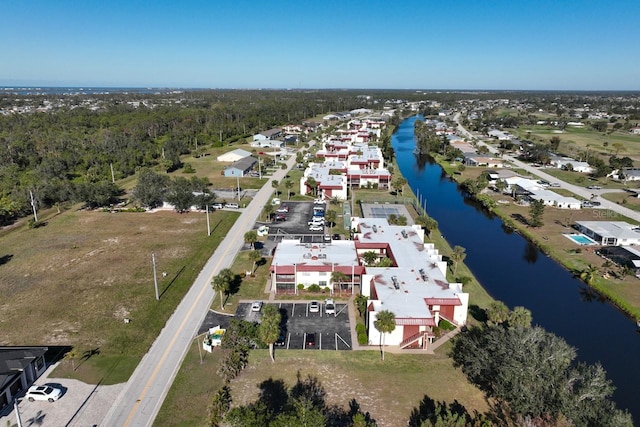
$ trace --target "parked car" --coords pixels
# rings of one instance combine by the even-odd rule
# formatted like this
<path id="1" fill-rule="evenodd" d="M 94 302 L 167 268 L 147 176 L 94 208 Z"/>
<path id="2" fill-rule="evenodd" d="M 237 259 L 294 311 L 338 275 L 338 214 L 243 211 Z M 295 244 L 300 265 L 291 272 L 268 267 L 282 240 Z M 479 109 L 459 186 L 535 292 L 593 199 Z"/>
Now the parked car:
<path id="1" fill-rule="evenodd" d="M 320 225 L 310 225 L 309 227 L 309 231 L 322 231 L 324 230 L 324 226 Z"/>
<path id="2" fill-rule="evenodd" d="M 277 346 L 282 347 L 286 345 L 286 334 L 282 332 L 281 332 L 278 338 L 274 344 Z"/>
<path id="3" fill-rule="evenodd" d="M 310 221 L 308 221 L 308 225 L 324 225 L 325 223 L 325 222 L 324 218 L 319 217 L 315 217 Z"/>
<path id="4" fill-rule="evenodd" d="M 260 312 L 262 307 L 262 301 L 254 301 L 252 304 L 251 308 L 252 312 Z"/>
<path id="5" fill-rule="evenodd" d="M 226 203 L 225 206 L 226 208 L 237 209 L 239 208 L 239 205 L 236 203 Z"/>
<path id="6" fill-rule="evenodd" d="M 597 185 L 591 185 L 587 187 L 587 189 L 598 190 L 602 189 L 602 187 Z"/>
<path id="7" fill-rule="evenodd" d="M 335 314 L 335 304 L 333 299 L 326 299 L 325 302 L 325 312 L 327 315 L 332 314 L 336 315 Z"/>
<path id="8" fill-rule="evenodd" d="M 324 218 L 324 211 L 314 211 L 313 216 L 314 217 L 320 217 Z"/>
<path id="9" fill-rule="evenodd" d="M 214 203 L 213 205 L 212 203 L 212 208 L 215 209 L 223 209 L 223 207 L 224 207 L 222 203 Z"/>
<path id="10" fill-rule="evenodd" d="M 289 211 L 289 207 L 287 206 L 282 206 L 276 210 L 276 212 L 281 213 L 288 213 Z"/>
<path id="11" fill-rule="evenodd" d="M 285 221 L 286 219 L 286 215 L 284 214 L 276 214 L 274 218 L 275 221 Z"/>
<path id="12" fill-rule="evenodd" d="M 312 313 L 318 313 L 320 310 L 320 305 L 318 301 L 311 301 L 309 304 L 309 312 Z"/>
<path id="13" fill-rule="evenodd" d="M 325 204 L 326 202 L 322 199 L 315 199 L 314 202 L 314 204 Z"/>
<path id="14" fill-rule="evenodd" d="M 58 388 L 46 385 L 44 386 L 36 386 L 34 385 L 29 388 L 25 396 L 30 402 L 37 400 L 53 402 L 59 399 L 62 395 L 62 391 Z"/>
<path id="15" fill-rule="evenodd" d="M 306 336 L 306 342 L 305 340 L 306 347 L 315 347 L 316 345 L 316 337 L 315 333 L 307 333 Z"/>
<path id="16" fill-rule="evenodd" d="M 277 198 L 273 198 L 271 202 L 271 204 L 275 206 L 276 205 L 280 205 L 281 203 L 281 199 Z"/>
<path id="17" fill-rule="evenodd" d="M 552 183 L 550 183 L 550 187 L 557 188 L 561 187 L 561 184 L 554 182 Z"/>
<path id="18" fill-rule="evenodd" d="M 594 206 L 600 206 L 601 204 L 601 202 L 595 201 L 591 201 L 591 204 Z"/>

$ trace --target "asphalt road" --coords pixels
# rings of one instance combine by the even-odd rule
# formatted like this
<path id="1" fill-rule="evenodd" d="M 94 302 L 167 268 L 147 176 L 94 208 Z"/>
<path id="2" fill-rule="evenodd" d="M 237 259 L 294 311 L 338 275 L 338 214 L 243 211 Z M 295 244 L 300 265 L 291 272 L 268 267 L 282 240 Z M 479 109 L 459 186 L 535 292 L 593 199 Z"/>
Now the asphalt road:
<path id="1" fill-rule="evenodd" d="M 231 267 L 234 259 L 244 242 L 244 233 L 252 228 L 260 213 L 262 208 L 269 200 L 273 191 L 271 183 L 267 182 L 243 212 L 207 263 L 186 295 L 132 375 L 101 424 L 105 426 L 148 426 L 152 425 L 189 347 L 210 307 L 214 297 L 214 293 L 210 285 L 211 280 L 221 269 Z M 290 156 L 287 162 L 288 170 L 277 170 L 269 180 L 282 180 L 287 172 L 295 163 L 295 156 Z"/>
<path id="2" fill-rule="evenodd" d="M 589 208 L 594 210 L 594 220 L 616 220 L 616 217 L 609 217 L 601 211 L 606 209 L 640 222 L 640 212 L 635 211 L 618 204 L 598 196 L 609 191 L 619 191 L 617 190 L 596 190 L 588 189 L 568 183 L 544 172 L 544 169 L 536 168 L 509 155 L 502 155 L 503 159 L 522 169 L 551 183 L 558 183 L 560 187 L 568 190 L 590 201 L 593 195 L 597 196 L 592 199 L 598 201 L 602 204 L 596 208 Z M 457 130 L 464 136 L 477 139 L 477 144 L 486 146 L 492 154 L 499 154 L 498 150 L 492 146 L 483 142 L 478 138 L 476 138 L 459 123 L 460 113 L 456 113 L 454 119 L 457 124 Z"/>

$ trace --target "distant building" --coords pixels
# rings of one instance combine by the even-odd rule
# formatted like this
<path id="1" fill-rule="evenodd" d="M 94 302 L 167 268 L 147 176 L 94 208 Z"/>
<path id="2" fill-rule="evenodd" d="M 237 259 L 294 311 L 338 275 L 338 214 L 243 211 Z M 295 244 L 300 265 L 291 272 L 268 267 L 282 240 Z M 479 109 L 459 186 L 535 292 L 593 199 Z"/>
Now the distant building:
<path id="1" fill-rule="evenodd" d="M 253 157 L 246 157 L 237 161 L 223 171 L 223 175 L 226 177 L 242 177 L 252 170 L 254 166 L 257 162 L 257 159 Z"/>
<path id="2" fill-rule="evenodd" d="M 237 149 L 232 151 L 225 153 L 217 157 L 217 161 L 222 162 L 235 162 L 244 158 L 251 156 L 251 153 L 245 150 L 241 149 Z"/>

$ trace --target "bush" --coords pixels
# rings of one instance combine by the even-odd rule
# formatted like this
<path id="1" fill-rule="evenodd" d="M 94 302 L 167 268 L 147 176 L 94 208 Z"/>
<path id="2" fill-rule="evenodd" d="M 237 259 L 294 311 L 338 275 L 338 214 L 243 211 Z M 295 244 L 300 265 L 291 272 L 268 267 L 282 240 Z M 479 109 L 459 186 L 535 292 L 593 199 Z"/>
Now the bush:
<path id="1" fill-rule="evenodd" d="M 302 291 L 303 289 L 304 291 L 304 284 L 298 284 L 297 286 L 298 290 Z"/>
<path id="2" fill-rule="evenodd" d="M 192 174 L 196 172 L 196 171 L 190 163 L 185 163 L 183 169 L 183 173 Z"/>
<path id="3" fill-rule="evenodd" d="M 307 289 L 308 292 L 316 293 L 321 291 L 321 290 L 320 286 L 316 284 L 311 284 Z"/>
<path id="4" fill-rule="evenodd" d="M 368 343 L 368 337 L 366 333 L 359 333 L 357 337 L 359 346 L 360 345 L 367 345 Z"/>
<path id="5" fill-rule="evenodd" d="M 366 335 L 366 326 L 362 323 L 358 323 L 356 326 L 356 331 L 359 336 L 361 333 L 365 333 Z"/>

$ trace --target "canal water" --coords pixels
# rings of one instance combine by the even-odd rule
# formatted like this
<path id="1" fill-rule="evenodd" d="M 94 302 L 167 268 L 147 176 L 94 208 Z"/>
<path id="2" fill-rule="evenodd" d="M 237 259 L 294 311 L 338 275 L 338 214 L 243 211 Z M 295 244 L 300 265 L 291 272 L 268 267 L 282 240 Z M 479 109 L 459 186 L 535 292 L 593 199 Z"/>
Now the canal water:
<path id="1" fill-rule="evenodd" d="M 630 410 L 636 423 L 640 421 L 640 400 L 637 395 L 640 388 L 640 337 L 635 323 L 612 306 L 588 291 L 582 282 L 554 261 L 546 256 L 519 234 L 505 231 L 499 218 L 488 213 L 477 204 L 463 196 L 456 183 L 447 178 L 441 167 L 422 155 L 419 159 L 414 153 L 415 143 L 413 129 L 416 116 L 402 122 L 392 138 L 398 166 L 414 193 L 419 192 L 426 201 L 426 208 L 429 215 L 438 221 L 439 228 L 451 246 L 459 245 L 465 248 L 467 255 L 465 262 L 483 286 L 494 298 L 502 301 L 510 307 L 523 306 L 532 312 L 534 323 L 563 338 L 578 350 L 578 360 L 592 364 L 600 361 L 616 388 L 613 398 L 619 408 Z"/>

